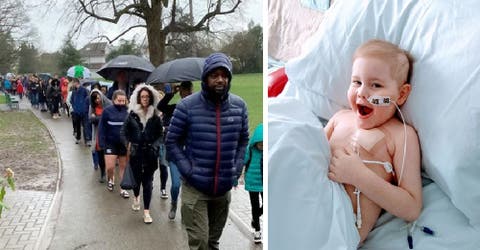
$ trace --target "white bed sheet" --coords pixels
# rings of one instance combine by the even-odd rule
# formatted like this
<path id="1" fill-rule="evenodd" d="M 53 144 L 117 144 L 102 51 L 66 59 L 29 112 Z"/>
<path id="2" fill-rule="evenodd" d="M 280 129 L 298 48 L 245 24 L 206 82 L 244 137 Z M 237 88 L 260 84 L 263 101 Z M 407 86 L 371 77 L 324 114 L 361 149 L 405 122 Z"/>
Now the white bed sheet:
<path id="1" fill-rule="evenodd" d="M 269 230 L 269 248 L 277 250 L 306 249 L 355 249 L 359 241 L 359 236 L 354 221 L 353 208 L 343 186 L 328 179 L 327 175 L 330 158 L 330 148 L 321 123 L 316 116 L 295 99 L 276 99 L 269 99 L 268 136 L 268 152 L 269 162 L 268 166 L 269 186 L 268 202 Z M 292 114 L 291 110 L 296 110 Z"/>
<path id="2" fill-rule="evenodd" d="M 417 221 L 417 226 L 426 226 L 435 232 L 433 237 L 421 231 L 419 227 L 415 227 L 413 234 L 413 249 L 428 250 L 448 249 L 465 250 L 469 250 L 480 249 L 480 233 L 476 229 L 469 225 L 467 217 L 456 208 L 445 194 L 444 194 L 436 183 L 433 182 L 423 187 L 423 192 L 424 206 L 421 214 Z M 360 249 L 371 249 L 375 250 L 408 249 L 407 236 L 407 229 L 404 221 L 388 213 L 384 213 L 378 220 L 373 231 L 369 235 L 364 244 Z"/>

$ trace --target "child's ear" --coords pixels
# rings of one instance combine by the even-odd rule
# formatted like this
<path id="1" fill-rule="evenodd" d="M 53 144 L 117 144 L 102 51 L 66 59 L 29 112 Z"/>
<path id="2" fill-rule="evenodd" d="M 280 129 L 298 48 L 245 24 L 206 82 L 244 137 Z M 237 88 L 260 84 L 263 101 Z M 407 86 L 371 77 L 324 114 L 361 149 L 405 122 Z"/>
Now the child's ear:
<path id="1" fill-rule="evenodd" d="M 397 103 L 399 106 L 403 105 L 406 101 L 408 97 L 411 90 L 411 85 L 408 83 L 404 83 L 400 88 L 400 93 L 399 97 L 397 101 Z"/>

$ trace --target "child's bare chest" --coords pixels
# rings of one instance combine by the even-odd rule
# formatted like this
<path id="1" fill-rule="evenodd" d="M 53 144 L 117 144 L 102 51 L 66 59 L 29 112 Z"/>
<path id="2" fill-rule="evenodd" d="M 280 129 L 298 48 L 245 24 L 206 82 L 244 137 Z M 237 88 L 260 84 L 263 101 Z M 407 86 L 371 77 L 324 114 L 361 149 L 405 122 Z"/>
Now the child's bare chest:
<path id="1" fill-rule="evenodd" d="M 336 126 L 330 138 L 330 144 L 332 152 L 346 148 L 350 148 L 359 155 L 362 160 L 371 161 L 375 161 L 392 162 L 392 159 L 389 148 L 389 142 L 391 146 L 390 137 L 384 129 L 379 128 L 375 128 L 367 130 L 357 128 L 351 124 L 345 124 Z"/>

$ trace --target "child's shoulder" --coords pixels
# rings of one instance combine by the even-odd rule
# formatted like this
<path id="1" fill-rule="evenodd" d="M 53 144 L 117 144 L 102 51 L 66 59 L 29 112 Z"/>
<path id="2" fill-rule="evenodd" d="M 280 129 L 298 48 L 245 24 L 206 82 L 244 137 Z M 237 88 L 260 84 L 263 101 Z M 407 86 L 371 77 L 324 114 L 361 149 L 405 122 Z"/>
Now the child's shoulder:
<path id="1" fill-rule="evenodd" d="M 355 113 L 351 110 L 347 109 L 343 109 L 338 111 L 330 118 L 329 123 L 330 123 L 334 126 L 336 125 L 334 124 L 339 124 L 344 122 L 350 120 L 354 114 Z"/>
<path id="2" fill-rule="evenodd" d="M 391 131 L 398 132 L 398 130 L 404 130 L 404 124 L 399 120 L 395 118 L 393 118 L 389 120 L 382 125 L 381 125 L 382 127 Z M 409 124 L 405 124 L 407 130 L 413 130 L 413 126 L 412 128 Z"/>
<path id="3" fill-rule="evenodd" d="M 338 118 L 347 117 L 352 115 L 355 113 L 352 110 L 348 109 L 343 109 L 338 111 L 337 111 L 332 118 L 332 119 L 334 118 Z"/>
<path id="4" fill-rule="evenodd" d="M 399 142 L 403 143 L 405 130 L 406 130 L 407 137 L 412 138 L 410 137 L 414 137 L 418 138 L 416 131 L 413 127 L 407 124 L 404 125 L 402 122 L 397 119 L 391 119 L 391 120 L 385 123 L 385 124 L 381 126 L 385 129 L 393 136 L 399 140 L 394 140 Z"/>

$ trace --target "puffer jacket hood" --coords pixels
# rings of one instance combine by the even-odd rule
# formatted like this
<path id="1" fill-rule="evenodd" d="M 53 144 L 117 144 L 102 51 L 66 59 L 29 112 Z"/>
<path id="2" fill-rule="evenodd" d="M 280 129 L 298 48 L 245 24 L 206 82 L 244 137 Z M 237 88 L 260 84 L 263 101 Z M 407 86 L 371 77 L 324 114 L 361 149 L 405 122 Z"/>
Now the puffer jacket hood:
<path id="1" fill-rule="evenodd" d="M 203 93 L 207 94 L 208 90 L 207 77 L 209 73 L 216 69 L 221 67 L 225 69 L 226 69 L 228 76 L 228 84 L 225 93 L 227 96 L 230 89 L 232 77 L 232 64 L 230 60 L 225 54 L 217 52 L 212 54 L 205 59 L 205 63 L 203 68 L 202 77 L 202 82 L 201 84 Z"/>

